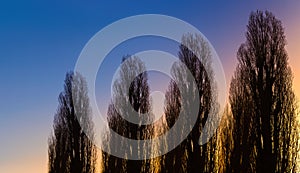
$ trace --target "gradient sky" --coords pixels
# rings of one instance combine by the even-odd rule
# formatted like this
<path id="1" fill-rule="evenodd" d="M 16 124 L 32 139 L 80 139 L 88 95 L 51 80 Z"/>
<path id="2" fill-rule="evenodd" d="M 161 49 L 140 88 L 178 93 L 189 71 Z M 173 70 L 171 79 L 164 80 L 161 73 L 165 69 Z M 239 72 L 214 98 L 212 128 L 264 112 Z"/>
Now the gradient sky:
<path id="1" fill-rule="evenodd" d="M 104 3 L 95 0 L 89 1 L 53 1 L 49 2 L 33 1 L 20 2 L 14 0 L 7 2 L 0 1 L 0 102 L 0 173 L 39 173 L 47 171 L 47 140 L 52 128 L 53 117 L 56 111 L 58 103 L 57 98 L 63 87 L 63 82 L 66 72 L 72 70 L 83 47 L 93 35 L 107 25 L 122 18 L 140 14 L 163 14 L 176 17 L 190 23 L 199 29 L 208 39 L 214 47 L 222 61 L 227 82 L 229 83 L 236 64 L 236 52 L 240 44 L 245 41 L 245 32 L 250 12 L 258 9 L 271 11 L 282 21 L 288 42 L 287 49 L 290 58 L 289 61 L 294 73 L 294 82 L 296 94 L 300 98 L 300 12 L 300 1 L 270 1 L 266 2 L 254 1 L 244 2 L 238 1 L 224 2 L 210 1 L 202 2 L 198 1 L 192 2 L 181 1 L 177 2 L 147 1 L 114 2 Z M 121 55 L 130 54 L 149 48 L 159 48 L 176 54 L 176 50 L 171 46 L 151 44 L 151 42 L 144 47 L 134 47 L 127 51 L 128 46 L 121 45 L 104 67 L 114 69 L 116 64 L 121 63 Z M 101 87 L 101 76 L 97 80 L 97 86 Z M 129 43 L 133 45 L 138 42 L 134 40 Z M 151 90 L 160 89 L 153 85 Z M 152 83 L 164 83 L 158 80 Z M 153 76 L 150 80 L 157 80 Z"/>

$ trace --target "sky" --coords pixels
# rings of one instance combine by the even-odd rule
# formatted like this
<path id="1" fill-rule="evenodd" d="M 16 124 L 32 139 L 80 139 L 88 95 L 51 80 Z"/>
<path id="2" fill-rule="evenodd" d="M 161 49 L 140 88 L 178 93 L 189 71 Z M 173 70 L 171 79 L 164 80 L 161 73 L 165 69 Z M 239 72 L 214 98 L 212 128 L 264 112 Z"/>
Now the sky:
<path id="1" fill-rule="evenodd" d="M 121 2 L 111 1 L 106 3 L 94 0 L 88 1 L 25 1 L 21 2 L 12 0 L 12 1 L 0 1 L 0 122 L 0 172 L 21 173 L 36 173 L 47 172 L 47 141 L 52 129 L 53 118 L 58 104 L 58 95 L 63 89 L 63 84 L 66 72 L 73 70 L 80 52 L 92 36 L 109 24 L 125 17 L 142 14 L 162 14 L 172 16 L 190 23 L 202 32 L 214 47 L 219 56 L 223 66 L 228 86 L 237 63 L 236 54 L 238 48 L 245 40 L 246 25 L 251 11 L 262 10 L 269 10 L 274 13 L 277 18 L 281 20 L 284 27 L 287 40 L 287 50 L 289 57 L 289 62 L 294 74 L 294 90 L 300 99 L 300 48 L 300 1 L 267 1 L 261 2 L 257 0 L 248 2 L 234 1 L 227 2 L 209 1 L 175 1 L 169 2 L 163 1 L 139 1 Z M 129 40 L 128 44 L 124 43 L 117 47 L 111 54 L 103 68 L 114 69 L 120 64 L 123 54 L 131 54 L 148 49 L 158 49 L 176 54 L 177 49 L 172 44 L 163 44 L 167 40 L 157 41 L 162 44 L 156 44 L 156 38 L 143 38 L 135 40 Z M 167 83 L 164 77 L 156 77 L 154 73 L 150 79 L 154 81 L 150 87 L 152 91 L 165 89 Z M 101 78 L 102 73 L 98 72 L 96 87 L 101 89 L 103 81 L 109 81 Z M 101 101 L 101 92 L 96 90 L 99 95 Z M 139 41 L 148 43 L 141 45 Z M 121 32 L 125 28 L 119 28 Z"/>

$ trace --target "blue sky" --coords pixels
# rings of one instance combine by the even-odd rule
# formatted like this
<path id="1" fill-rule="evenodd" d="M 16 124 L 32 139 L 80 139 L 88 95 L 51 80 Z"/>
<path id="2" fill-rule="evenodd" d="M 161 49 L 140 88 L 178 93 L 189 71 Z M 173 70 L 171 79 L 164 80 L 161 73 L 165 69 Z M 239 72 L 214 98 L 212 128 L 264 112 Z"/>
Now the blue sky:
<path id="1" fill-rule="evenodd" d="M 227 81 L 229 81 L 236 64 L 236 52 L 240 44 L 245 40 L 244 35 L 250 12 L 258 9 L 271 11 L 281 20 L 286 29 L 287 39 L 290 40 L 288 50 L 291 56 L 300 55 L 298 48 L 300 37 L 300 28 L 299 19 L 300 3 L 295 1 L 269 1 L 261 2 L 257 0 L 247 2 L 233 1 L 229 2 L 207 1 L 171 1 L 155 1 L 105 2 L 93 0 L 91 1 L 25 1 L 21 2 L 15 1 L 0 2 L 0 101 L 0 172 L 45 172 L 47 168 L 47 139 L 51 131 L 53 118 L 58 104 L 57 98 L 63 87 L 63 82 L 66 72 L 72 70 L 83 47 L 91 37 L 105 26 L 122 18 L 140 14 L 163 14 L 176 17 L 190 23 L 199 29 L 210 41 L 218 53 L 223 64 Z M 158 46 L 150 43 L 140 47 L 127 50 L 121 45 L 119 51 L 108 62 L 107 68 L 114 67 L 122 61 L 120 55 L 126 52 L 130 54 L 150 47 L 154 48 Z M 172 47 L 161 45 L 160 49 L 175 52 Z M 299 61 L 291 58 L 292 68 L 300 65 Z M 101 87 L 101 81 L 97 82 L 97 86 Z M 130 44 L 136 44 L 134 40 Z M 296 72 L 296 80 L 299 78 Z M 110 67 L 110 63 L 115 64 Z"/>

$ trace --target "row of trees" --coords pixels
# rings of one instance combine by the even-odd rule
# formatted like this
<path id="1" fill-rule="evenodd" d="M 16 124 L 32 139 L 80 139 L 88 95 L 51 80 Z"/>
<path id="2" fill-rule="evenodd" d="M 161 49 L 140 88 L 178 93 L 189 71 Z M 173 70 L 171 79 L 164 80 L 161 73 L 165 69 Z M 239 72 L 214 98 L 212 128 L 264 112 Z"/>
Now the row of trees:
<path id="1" fill-rule="evenodd" d="M 118 134 L 130 139 L 141 140 L 155 138 L 162 135 L 175 125 L 179 115 L 184 116 L 183 127 L 172 136 L 173 140 L 183 138 L 183 130 L 192 129 L 185 139 L 177 146 L 171 142 L 167 145 L 146 147 L 141 143 L 137 146 L 137 150 L 129 150 L 122 153 L 121 147 L 135 148 L 125 141 L 117 141 L 117 136 L 108 132 L 103 137 L 105 147 L 120 153 L 125 157 L 119 158 L 101 151 L 99 165 L 95 164 L 98 157 L 96 148 L 93 143 L 93 126 L 87 93 L 87 87 L 83 77 L 77 73 L 68 73 L 65 80 L 65 87 L 59 98 L 59 105 L 54 121 L 54 131 L 49 140 L 49 172 L 53 173 L 68 172 L 95 172 L 96 165 L 101 168 L 101 172 L 264 172 L 296 172 L 299 147 L 299 127 L 297 121 L 297 110 L 295 94 L 292 89 L 292 73 L 288 63 L 288 57 L 285 48 L 286 42 L 281 22 L 269 12 L 256 11 L 250 15 L 246 36 L 246 42 L 240 46 L 237 54 L 238 64 L 230 85 L 229 104 L 226 108 L 219 128 L 213 137 L 205 145 L 199 145 L 199 139 L 205 123 L 209 120 L 208 116 L 217 115 L 219 111 L 214 76 L 211 66 L 211 54 L 208 44 L 201 36 L 189 34 L 183 36 L 178 55 L 180 63 L 174 64 L 171 72 L 173 77 L 165 96 L 166 100 L 164 114 L 158 121 L 153 124 L 145 125 L 141 122 L 136 124 L 128 121 L 128 119 L 140 120 L 142 116 L 149 120 L 154 118 L 152 111 L 152 103 L 149 97 L 149 89 L 147 72 L 139 73 L 145 70 L 145 64 L 137 57 L 124 57 L 118 80 L 113 85 L 113 99 L 108 108 L 107 117 L 109 128 Z M 163 148 L 171 148 L 176 147 L 166 154 L 152 159 L 137 160 L 123 159 L 133 155 L 143 156 L 146 152 L 152 154 Z M 194 107 L 195 102 L 199 108 L 195 124 L 190 116 Z M 88 134 L 84 133 L 80 125 L 84 125 Z M 127 105 L 131 105 L 133 109 L 128 109 Z M 182 98 L 182 94 L 190 98 Z M 211 125 L 215 122 L 207 122 Z"/>

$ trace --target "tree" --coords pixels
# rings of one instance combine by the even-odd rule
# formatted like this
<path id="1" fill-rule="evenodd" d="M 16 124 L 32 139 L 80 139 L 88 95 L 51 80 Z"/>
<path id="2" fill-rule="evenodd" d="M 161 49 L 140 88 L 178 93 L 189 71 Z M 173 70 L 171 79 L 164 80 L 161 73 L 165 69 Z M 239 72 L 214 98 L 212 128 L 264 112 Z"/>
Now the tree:
<path id="1" fill-rule="evenodd" d="M 149 120 L 152 118 L 151 107 L 149 97 L 149 90 L 147 73 L 144 63 L 137 57 L 132 56 L 123 58 L 122 65 L 120 70 L 119 77 L 115 82 L 113 86 L 114 101 L 109 106 L 107 115 L 109 128 L 124 137 L 137 140 L 150 139 L 153 135 L 153 125 L 142 125 L 141 121 L 137 124 L 127 121 L 129 119 L 141 120 L 142 116 L 148 116 L 145 118 Z M 150 168 L 150 160 L 132 160 L 119 158 L 105 153 L 103 153 L 104 172 L 147 172 Z M 105 141 L 110 149 L 116 151 L 122 147 L 129 145 L 126 141 L 118 141 L 116 136 L 112 134 L 107 134 L 107 140 Z M 137 150 L 132 147 L 132 151 L 127 151 L 123 153 L 123 158 L 130 156 L 137 155 L 141 156 L 146 152 L 151 152 L 144 149 L 145 146 L 139 145 Z M 135 110 L 137 114 L 134 113 Z"/>
<path id="2" fill-rule="evenodd" d="M 178 118 L 180 111 L 182 106 L 180 105 L 182 104 L 180 92 L 178 87 L 175 81 L 171 79 L 170 85 L 169 83 L 168 89 L 165 95 L 165 108 L 164 108 L 166 123 L 163 124 L 164 128 L 163 132 L 165 133 L 172 128 Z M 161 166 L 162 172 L 185 172 L 186 170 L 186 165 L 187 159 L 185 154 L 186 148 L 186 142 L 179 145 L 179 146 L 176 147 L 175 144 L 171 140 L 171 146 L 165 146 L 166 148 L 177 147 L 160 158 L 161 160 Z M 182 136 L 181 131 L 175 131 L 175 133 L 173 137 L 173 140 L 178 140 L 182 138 Z"/>
<path id="3" fill-rule="evenodd" d="M 96 148 L 93 143 L 93 124 L 91 120 L 91 113 L 89 105 L 89 99 L 87 93 L 87 85 L 84 78 L 80 74 L 71 72 L 66 74 L 64 90 L 59 96 L 59 105 L 56 114 L 54 118 L 53 133 L 49 138 L 48 146 L 49 146 L 48 152 L 49 158 L 49 173 L 91 173 L 95 172 L 96 156 Z M 82 127 L 86 128 L 84 131 Z"/>
<path id="4" fill-rule="evenodd" d="M 247 27 L 246 42 L 240 46 L 237 54 L 238 60 L 238 65 L 230 87 L 230 98 L 229 96 L 233 119 L 233 148 L 231 161 L 233 172 L 296 172 L 296 168 L 299 143 L 297 120 L 295 95 L 292 89 L 292 73 L 288 63 L 288 55 L 285 49 L 286 41 L 283 28 L 281 23 L 272 13 L 268 12 L 257 11 L 251 13 Z"/>
<path id="5" fill-rule="evenodd" d="M 199 144 L 199 139 L 204 126 L 211 110 L 214 115 L 217 111 L 217 106 L 215 88 L 213 77 L 214 76 L 211 67 L 211 53 L 208 44 L 201 36 L 197 35 L 187 34 L 182 37 L 182 44 L 180 45 L 179 58 L 181 62 L 185 65 L 192 75 L 192 76 L 187 75 L 188 71 L 179 64 L 173 66 L 172 73 L 174 81 L 171 81 L 169 88 L 166 94 L 165 114 L 167 123 L 167 129 L 171 128 L 179 115 L 180 110 L 182 105 L 187 105 L 186 109 L 182 110 L 186 116 L 187 115 L 185 125 L 192 124 L 189 115 L 194 103 L 195 103 L 199 104 L 199 110 L 195 124 L 188 136 L 179 146 L 169 153 L 164 156 L 165 171 L 172 172 L 180 170 L 183 172 L 211 172 L 215 171 L 215 161 L 216 157 L 215 153 L 216 145 L 216 136 L 213 137 L 208 143 L 201 146 Z M 180 91 L 188 94 L 189 98 L 184 100 L 180 96 Z M 195 95 L 199 94 L 199 103 L 197 103 Z M 173 137 L 176 138 L 180 137 L 181 133 L 179 132 Z M 181 81 L 179 87 L 175 81 Z M 194 78 L 196 86 L 191 82 Z M 169 169 L 174 168 L 174 171 Z"/>
<path id="6" fill-rule="evenodd" d="M 217 146 L 218 144 L 217 155 L 218 155 L 217 162 L 217 168 L 218 172 L 226 172 L 228 173 L 233 172 L 232 163 L 231 165 L 232 151 L 233 144 L 232 141 L 234 136 L 233 135 L 233 119 L 231 111 L 229 105 L 226 105 L 223 114 L 222 119 L 219 126 L 218 131 Z"/>

